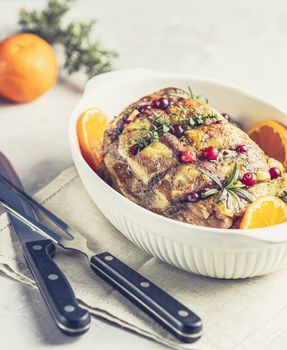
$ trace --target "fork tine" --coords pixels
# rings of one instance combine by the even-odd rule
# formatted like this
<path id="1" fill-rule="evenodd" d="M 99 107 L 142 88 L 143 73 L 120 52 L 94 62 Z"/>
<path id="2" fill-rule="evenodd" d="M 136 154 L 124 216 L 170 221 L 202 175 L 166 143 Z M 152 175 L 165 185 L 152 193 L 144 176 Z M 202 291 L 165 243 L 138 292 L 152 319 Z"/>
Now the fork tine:
<path id="1" fill-rule="evenodd" d="M 10 187 L 13 191 L 17 193 L 24 201 L 33 207 L 33 209 L 37 209 L 44 214 L 46 218 L 47 218 L 52 222 L 70 237 L 70 238 L 74 238 L 73 231 L 68 225 L 57 216 L 50 211 L 35 200 L 23 191 L 17 187 L 4 177 L 0 174 L 0 180 Z"/>
<path id="2" fill-rule="evenodd" d="M 22 222 L 26 225 L 30 227 L 34 230 L 40 233 L 40 234 L 50 238 L 55 242 L 61 245 L 62 242 L 66 240 L 63 236 L 53 231 L 49 228 L 36 220 L 30 217 L 22 215 L 16 211 L 6 203 L 4 202 L 0 199 L 0 201 L 1 207 L 5 208 L 7 212 L 11 214 Z"/>

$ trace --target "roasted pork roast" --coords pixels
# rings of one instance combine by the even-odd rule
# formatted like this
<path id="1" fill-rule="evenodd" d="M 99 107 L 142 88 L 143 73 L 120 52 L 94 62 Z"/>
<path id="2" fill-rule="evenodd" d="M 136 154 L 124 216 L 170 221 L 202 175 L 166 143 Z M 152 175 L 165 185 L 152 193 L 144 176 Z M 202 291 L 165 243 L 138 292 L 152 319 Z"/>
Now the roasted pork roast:
<path id="1" fill-rule="evenodd" d="M 118 116 L 114 118 L 104 136 L 104 157 L 99 174 L 115 189 L 129 199 L 149 210 L 172 219 L 198 225 L 221 228 L 236 227 L 250 202 L 259 197 L 270 195 L 280 196 L 287 187 L 286 177 L 282 164 L 266 155 L 237 125 L 209 106 L 207 102 L 191 92 L 175 88 L 167 88 L 151 94 L 130 105 Z M 279 168 L 282 176 L 271 180 L 269 170 L 272 166 Z"/>

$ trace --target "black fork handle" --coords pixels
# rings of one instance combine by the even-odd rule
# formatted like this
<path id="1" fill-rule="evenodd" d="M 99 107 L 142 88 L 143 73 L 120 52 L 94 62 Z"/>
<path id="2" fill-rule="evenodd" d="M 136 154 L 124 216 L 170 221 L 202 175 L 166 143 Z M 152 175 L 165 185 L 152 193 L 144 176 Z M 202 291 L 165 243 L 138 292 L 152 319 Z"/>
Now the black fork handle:
<path id="1" fill-rule="evenodd" d="M 86 332 L 90 326 L 90 316 L 89 311 L 79 306 L 78 302 L 70 285 L 65 276 L 58 266 L 53 260 L 52 257 L 55 252 L 55 247 L 50 239 L 31 242 L 28 242 L 23 245 L 24 252 L 27 263 L 33 275 L 41 293 L 56 324 L 61 331 L 67 335 L 72 336 L 78 336 Z"/>

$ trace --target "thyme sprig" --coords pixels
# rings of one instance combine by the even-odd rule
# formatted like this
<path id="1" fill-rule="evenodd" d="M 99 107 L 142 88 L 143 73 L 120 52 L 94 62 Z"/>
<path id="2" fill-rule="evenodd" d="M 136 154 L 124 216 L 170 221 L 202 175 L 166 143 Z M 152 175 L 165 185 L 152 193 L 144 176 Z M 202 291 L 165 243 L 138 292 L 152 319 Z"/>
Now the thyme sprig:
<path id="1" fill-rule="evenodd" d="M 188 85 L 187 90 L 181 90 L 184 92 L 192 99 L 197 100 L 203 100 L 207 105 L 209 101 L 208 98 L 203 95 L 198 95 L 193 92 L 190 86 L 189 87 Z M 182 94 L 178 92 L 172 92 L 168 94 L 171 96 L 180 97 L 182 97 Z"/>
<path id="2" fill-rule="evenodd" d="M 179 106 L 179 110 L 185 115 L 181 116 L 175 113 L 171 114 L 174 118 L 173 120 L 169 120 L 157 113 L 153 113 L 151 116 L 151 125 L 150 129 L 145 128 L 141 128 L 140 131 L 145 131 L 145 135 L 137 140 L 133 141 L 130 147 L 134 149 L 136 147 L 134 154 L 138 153 L 154 141 L 158 141 L 161 135 L 173 131 L 173 127 L 176 123 L 180 125 L 186 130 L 190 129 L 196 126 L 203 125 L 206 118 L 211 117 L 216 119 L 219 117 L 215 114 L 207 115 L 198 114 L 200 115 L 195 115 L 193 109 L 186 108 L 182 106 Z M 189 113 L 189 115 L 186 114 Z"/>
<path id="3" fill-rule="evenodd" d="M 150 144 L 155 141 L 159 140 L 160 135 L 171 131 L 172 125 L 175 124 L 169 121 L 158 113 L 154 113 L 152 116 L 152 124 L 150 129 L 145 128 L 141 128 L 140 131 L 144 131 L 145 135 L 139 139 L 135 141 L 132 142 L 131 147 L 135 147 L 136 145 L 136 150 L 135 154 L 139 153 L 142 150 Z"/>
<path id="4" fill-rule="evenodd" d="M 220 194 L 217 202 L 221 202 L 226 201 L 227 208 L 230 209 L 233 205 L 237 205 L 238 209 L 242 209 L 242 204 L 241 199 L 245 199 L 246 201 L 252 203 L 253 199 L 252 195 L 246 190 L 244 185 L 238 181 L 239 172 L 238 169 L 238 165 L 235 161 L 234 167 L 230 176 L 224 186 L 221 182 L 217 177 L 217 176 L 205 170 L 206 169 L 199 168 L 200 172 L 207 176 L 214 182 L 218 185 L 219 189 L 212 189 L 207 191 L 202 194 L 206 198 L 210 197 L 211 195 Z"/>
<path id="5" fill-rule="evenodd" d="M 147 132 L 146 133 L 146 135 L 135 141 L 133 141 L 130 147 L 131 148 L 132 148 L 136 147 L 134 153 L 136 154 L 138 153 L 152 143 L 159 140 L 159 137 L 158 130 L 155 128 L 150 129 L 150 130 L 146 128 L 142 128 L 139 130 Z"/>
<path id="6" fill-rule="evenodd" d="M 205 123 L 205 119 L 209 118 L 213 118 L 217 120 L 219 119 L 219 115 L 215 112 L 212 110 L 211 114 L 202 114 L 200 110 L 191 107 L 181 106 L 183 105 L 178 105 L 178 107 L 179 111 L 187 116 L 187 117 L 186 117 L 182 119 L 185 120 L 187 119 L 188 116 L 189 120 L 189 123 L 192 127 L 202 125 Z M 172 114 L 176 116 L 176 113 Z"/>

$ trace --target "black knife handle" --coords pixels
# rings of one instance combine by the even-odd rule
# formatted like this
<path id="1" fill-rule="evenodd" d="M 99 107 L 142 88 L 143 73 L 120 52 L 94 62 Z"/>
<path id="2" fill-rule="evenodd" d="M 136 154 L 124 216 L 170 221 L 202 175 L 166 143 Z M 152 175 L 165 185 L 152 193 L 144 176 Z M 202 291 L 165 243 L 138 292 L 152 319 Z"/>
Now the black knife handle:
<path id="1" fill-rule="evenodd" d="M 79 306 L 72 289 L 67 279 L 52 258 L 55 253 L 55 247 L 52 241 L 48 239 L 25 243 L 24 248 L 25 257 L 30 268 L 33 274 L 42 295 L 55 322 L 61 331 L 67 335 L 76 336 L 83 334 L 89 329 L 90 323 L 90 315 L 88 310 L 84 309 Z"/>
<path id="2" fill-rule="evenodd" d="M 199 339 L 201 335 L 202 327 L 201 319 L 194 313 L 136 271 L 132 269 L 108 252 L 106 252 L 93 256 L 90 261 L 93 271 L 106 281 L 144 311 L 181 341 L 190 343 Z"/>

